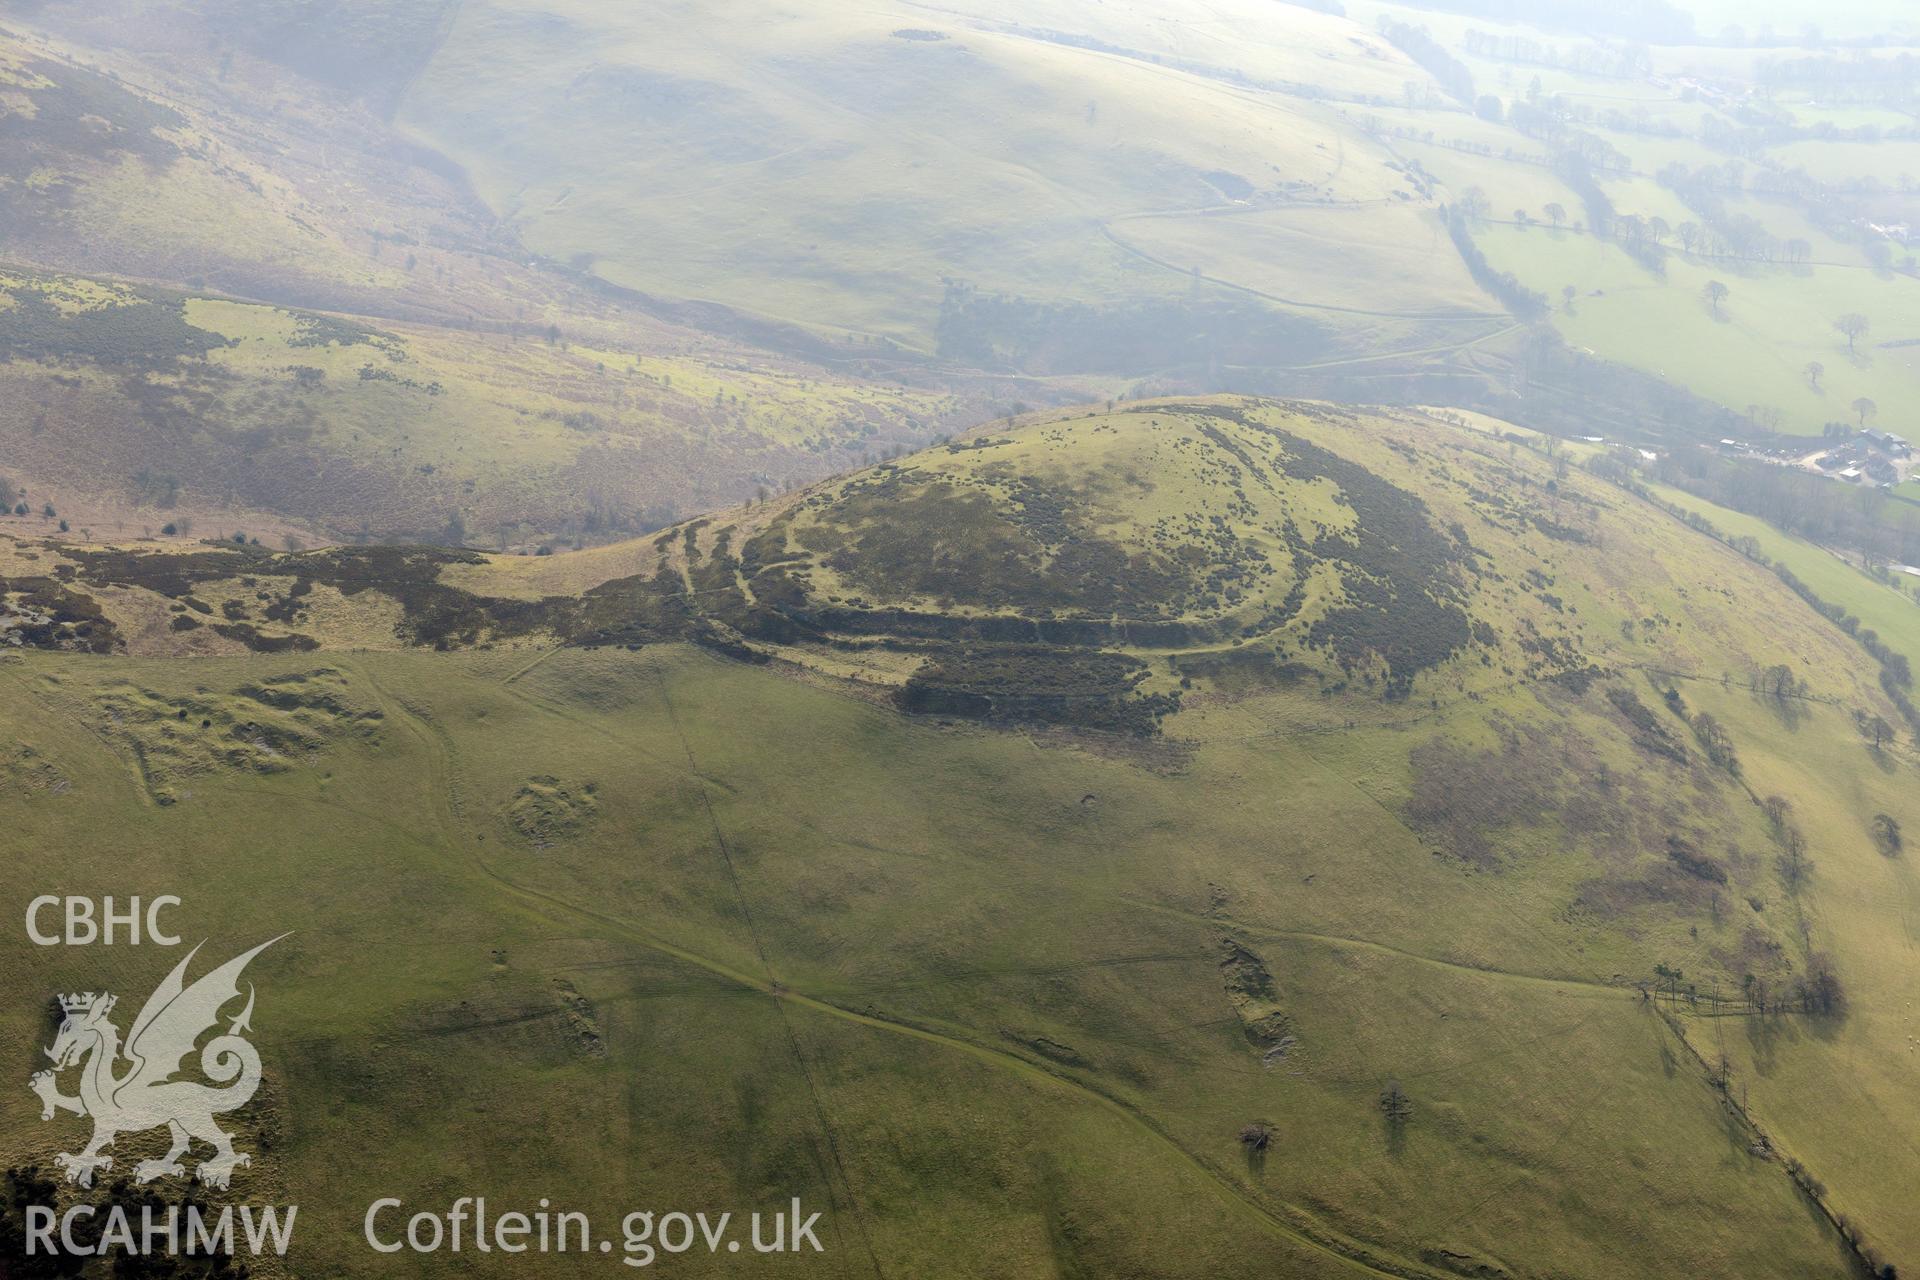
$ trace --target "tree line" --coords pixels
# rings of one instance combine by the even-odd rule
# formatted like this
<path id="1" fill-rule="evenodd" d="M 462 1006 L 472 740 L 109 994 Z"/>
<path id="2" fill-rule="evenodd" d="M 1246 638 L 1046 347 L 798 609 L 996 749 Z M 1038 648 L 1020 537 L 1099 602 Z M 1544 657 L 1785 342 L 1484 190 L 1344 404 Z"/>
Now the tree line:
<path id="1" fill-rule="evenodd" d="M 1425 27 L 1401 23 L 1384 16 L 1380 19 L 1378 28 L 1382 36 L 1435 78 L 1448 93 L 1462 103 L 1471 106 L 1475 100 L 1474 79 L 1469 69 L 1442 46 Z"/>
<path id="2" fill-rule="evenodd" d="M 1642 484 L 1632 479 L 1632 474 L 1602 460 L 1596 470 L 1639 494 L 1695 529 L 1715 538 L 1771 571 L 1810 606 L 1848 634 L 1879 663 L 1881 688 L 1920 741 L 1920 710 L 1912 699 L 1913 678 L 1910 661 L 1844 608 L 1822 598 L 1788 568 L 1765 555 L 1757 540 L 1746 536 L 1729 538 L 1702 515 L 1660 500 Z M 1891 732 L 1870 731 L 1877 749 L 1891 739 Z M 1815 484 L 1838 489 L 1831 482 L 1805 476 Z M 1677 477 L 1667 481 L 1684 489 L 1689 487 Z M 1785 468 L 1761 468 L 1767 471 L 1786 472 Z M 1656 475 L 1662 464 L 1655 464 Z"/>
<path id="3" fill-rule="evenodd" d="M 1472 237 L 1470 223 L 1474 217 L 1485 215 L 1483 195 L 1478 206 L 1464 202 L 1445 208 L 1443 212 L 1449 235 L 1474 281 L 1521 319 L 1535 319 L 1548 313 L 1547 296 L 1529 288 L 1510 272 L 1503 272 L 1493 267 Z"/>

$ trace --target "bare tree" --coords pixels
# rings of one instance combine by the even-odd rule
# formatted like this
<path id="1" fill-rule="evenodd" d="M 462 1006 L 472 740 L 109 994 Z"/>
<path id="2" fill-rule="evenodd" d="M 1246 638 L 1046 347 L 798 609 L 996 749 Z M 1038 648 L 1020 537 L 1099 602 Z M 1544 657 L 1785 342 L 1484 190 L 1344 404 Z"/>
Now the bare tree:
<path id="1" fill-rule="evenodd" d="M 1740 767 L 1735 746 L 1724 725 L 1709 713 L 1702 711 L 1691 721 L 1696 738 L 1712 762 L 1737 777 L 1740 773 Z"/>
<path id="2" fill-rule="evenodd" d="M 1779 870 L 1782 880 L 1790 894 L 1796 894 L 1806 881 L 1811 869 L 1811 863 L 1806 854 L 1805 838 L 1797 827 L 1789 824 L 1779 833 L 1784 852 L 1779 861 Z"/>
<path id="3" fill-rule="evenodd" d="M 1837 318 L 1834 322 L 1835 329 L 1848 339 L 1849 354 L 1857 354 L 1856 346 L 1858 339 L 1865 336 L 1870 330 L 1870 321 L 1865 315 L 1858 313 L 1848 313 Z"/>
<path id="4" fill-rule="evenodd" d="M 1792 804 L 1785 797 L 1775 794 L 1767 797 L 1761 804 L 1772 828 L 1776 834 L 1783 832 L 1792 811 Z"/>

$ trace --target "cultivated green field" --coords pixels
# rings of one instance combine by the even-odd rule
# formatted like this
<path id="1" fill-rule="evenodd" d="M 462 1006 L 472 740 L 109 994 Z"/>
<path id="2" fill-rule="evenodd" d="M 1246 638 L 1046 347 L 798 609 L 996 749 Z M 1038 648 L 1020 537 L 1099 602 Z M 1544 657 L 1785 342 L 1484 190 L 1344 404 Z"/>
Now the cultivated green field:
<path id="1" fill-rule="evenodd" d="M 1816 266 L 1789 271 L 1735 271 L 1727 265 L 1670 260 L 1664 276 L 1656 278 L 1613 245 L 1569 232 L 1495 226 L 1480 239 L 1491 261 L 1555 300 L 1554 323 L 1570 343 L 1656 374 L 1730 407 L 1775 409 L 1782 413 L 1783 430 L 1817 436 L 1826 422 L 1854 423 L 1853 401 L 1865 396 L 1893 411 L 1920 390 L 1912 348 L 1861 348 L 1849 355 L 1846 340 L 1831 325 L 1849 307 L 1865 308 L 1890 337 L 1920 333 L 1920 288 L 1908 279 L 1877 276 L 1862 266 Z M 1702 292 L 1715 279 L 1730 291 L 1717 316 Z M 1562 304 L 1561 289 L 1570 283 L 1579 294 L 1571 310 Z M 1814 361 L 1825 369 L 1817 388 L 1805 370 Z"/>
<path id="2" fill-rule="evenodd" d="M 1691 45 L 1653 49 L 1641 70 L 1601 74 L 1494 56 L 1473 41 L 1524 39 L 1559 56 L 1603 57 L 1603 47 L 1563 29 L 1539 29 L 1400 5 L 1369 3 L 1348 7 L 1357 21 L 1406 23 L 1427 30 L 1470 75 L 1477 93 L 1499 105 L 1495 118 L 1478 118 L 1460 101 L 1433 100 L 1348 114 L 1438 179 L 1437 201 L 1481 198 L 1489 214 L 1473 235 L 1493 265 L 1549 300 L 1552 327 L 1573 347 L 1673 383 L 1754 420 L 1747 431 L 1816 434 L 1829 422 L 1849 420 L 1855 399 L 1872 398 L 1887 412 L 1916 391 L 1903 343 L 1920 329 L 1907 245 L 1872 228 L 1908 224 L 1916 163 L 1913 114 L 1894 100 L 1822 101 L 1823 86 L 1788 80 L 1773 90 L 1752 88 L 1763 68 L 1809 51 Z M 1550 204 L 1583 229 L 1605 217 L 1657 220 L 1660 265 L 1638 261 L 1614 238 L 1584 244 L 1513 228 L 1516 210 L 1545 225 Z M 1592 208 L 1565 179 L 1564 166 L 1530 163 L 1564 149 L 1536 123 L 1544 116 L 1566 135 L 1582 134 L 1615 157 L 1597 165 L 1597 188 L 1610 208 Z M 1703 244 L 1680 234 L 1728 218 L 1747 219 L 1752 245 Z M 1705 195 L 1688 196 L 1662 173 L 1672 166 L 1718 174 Z M 1866 316 L 1872 329 L 1850 352 L 1833 321 L 1853 312 Z M 1717 316 L 1702 292 L 1715 279 L 1732 290 L 1723 314 Z M 1767 191 L 1784 174 L 1802 186 L 1790 197 Z M 1724 137 L 1772 128 L 1778 137 L 1726 143 Z M 1813 136 L 1816 130 L 1877 130 L 1872 136 Z M 1574 308 L 1559 305 L 1568 284 L 1582 295 Z M 1829 372 L 1817 386 L 1805 371 L 1814 361 Z M 1864 11 L 1842 13 L 1840 22 L 1863 20 Z"/>

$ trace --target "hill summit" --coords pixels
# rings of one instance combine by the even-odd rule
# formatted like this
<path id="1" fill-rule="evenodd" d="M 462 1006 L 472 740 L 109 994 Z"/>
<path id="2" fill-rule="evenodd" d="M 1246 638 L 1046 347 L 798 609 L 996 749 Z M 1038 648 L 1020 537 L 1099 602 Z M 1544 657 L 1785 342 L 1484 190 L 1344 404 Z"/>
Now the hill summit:
<path id="1" fill-rule="evenodd" d="M 681 1201 L 789 1184 L 830 1123 L 845 1164 L 820 1173 L 844 1229 L 943 1249 L 932 1223 L 961 1199 L 996 1251 L 980 1275 L 1070 1263 L 1087 1274 L 1385 1275 L 1819 1275 L 1920 1246 L 1898 1210 L 1916 1149 L 1904 1004 L 1913 981 L 1901 832 L 1916 825 L 1896 668 L 1775 570 L 1682 518 L 1629 476 L 1496 421 L 1227 397 L 1133 402 L 1029 418 L 628 543 L 552 557 L 370 544 L 283 555 L 252 546 L 0 540 L 1 715 L 20 748 L 0 764 L 25 839 L 90 856 L 159 859 L 189 838 L 228 910 L 268 928 L 287 896 L 254 890 L 272 876 L 354 925 L 302 934 L 326 971 L 359 972 L 369 936 L 419 934 L 394 875 L 431 877 L 447 902 L 448 947 L 418 950 L 433 976 L 347 1012 L 299 1010 L 293 1034 L 344 1047 L 287 1086 L 290 1106 L 332 1134 L 275 1148 L 302 1194 L 385 1195 L 407 1155 L 373 1158 L 344 1184 L 331 1146 L 362 1118 L 328 1111 L 330 1091 L 401 1054 L 422 1086 L 383 1103 L 440 1149 L 447 1034 L 468 1033 L 503 1118 L 488 1158 L 506 1172 L 613 1198 L 596 1134 L 533 1142 L 547 1109 L 590 1088 L 656 1151 L 703 1152 L 717 1115 L 742 1126 L 740 1168 L 689 1160 L 656 1174 Z M 661 1113 L 626 1084 L 666 1071 L 688 1106 Z M 321 1240 L 332 1272 L 352 1273 L 358 1240 Z M 1207 1222 L 1199 1262 L 1170 1209 Z"/>

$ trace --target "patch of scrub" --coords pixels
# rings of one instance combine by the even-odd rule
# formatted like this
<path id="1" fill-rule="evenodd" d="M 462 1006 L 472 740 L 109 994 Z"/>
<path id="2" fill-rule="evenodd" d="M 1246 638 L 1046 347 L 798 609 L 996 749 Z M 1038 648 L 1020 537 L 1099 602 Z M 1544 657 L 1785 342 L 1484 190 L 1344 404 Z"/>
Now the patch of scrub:
<path id="1" fill-rule="evenodd" d="M 107 686 L 95 700 L 102 734 L 131 754 L 153 799 L 167 805 L 183 797 L 176 788 L 195 777 L 228 769 L 267 774 L 284 772 L 310 764 L 335 741 L 348 737 L 371 739 L 383 721 L 382 712 L 357 706 L 346 678 L 338 670 L 324 668 L 252 681 L 228 691 L 197 690 L 188 694 L 167 694 L 124 681 Z"/>
<path id="2" fill-rule="evenodd" d="M 548 848 L 558 841 L 576 835 L 592 823 L 599 813 L 595 784 L 567 782 L 549 775 L 532 776 L 518 790 L 506 807 L 506 818 L 512 828 L 537 848 Z"/>
<path id="3" fill-rule="evenodd" d="M 1260 956 L 1230 937 L 1221 939 L 1221 976 L 1226 996 L 1240 1018 L 1244 1035 L 1261 1056 L 1263 1065 L 1270 1069 L 1286 1059 L 1299 1046 L 1292 1018 L 1280 1005 L 1276 988 L 1270 972 Z"/>

